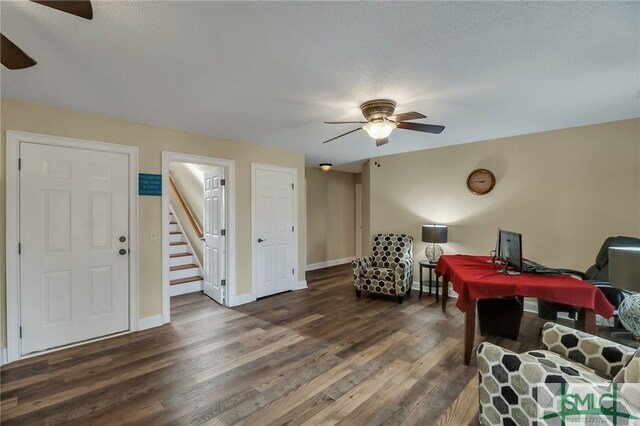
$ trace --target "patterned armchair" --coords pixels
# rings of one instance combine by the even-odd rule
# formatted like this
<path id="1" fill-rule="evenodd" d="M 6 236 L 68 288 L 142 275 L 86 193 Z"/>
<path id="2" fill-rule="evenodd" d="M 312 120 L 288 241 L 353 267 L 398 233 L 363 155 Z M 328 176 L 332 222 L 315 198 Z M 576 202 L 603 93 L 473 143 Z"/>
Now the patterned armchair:
<path id="1" fill-rule="evenodd" d="M 355 293 L 360 298 L 361 291 L 396 296 L 399 303 L 403 303 L 403 296 L 410 293 L 413 282 L 413 262 L 412 258 L 413 238 L 405 234 L 377 234 L 373 238 L 372 256 L 356 259 L 352 264 L 353 268 Z"/>
<path id="2" fill-rule="evenodd" d="M 482 425 L 503 425 L 561 424 L 558 418 L 546 420 L 541 419 L 541 413 L 558 412 L 558 407 L 550 409 L 553 396 L 564 387 L 566 396 L 577 389 L 593 393 L 596 401 L 613 392 L 612 384 L 616 385 L 617 399 L 617 412 L 640 418 L 640 351 L 570 328 L 549 322 L 544 325 L 542 333 L 542 349 L 518 354 L 484 341 L 479 347 L 477 357 L 479 376 L 479 418 Z M 613 424 L 611 417 L 600 414 L 597 418 L 604 424 Z M 618 418 L 618 424 L 636 424 L 631 422 L 621 423 L 623 416 Z"/>

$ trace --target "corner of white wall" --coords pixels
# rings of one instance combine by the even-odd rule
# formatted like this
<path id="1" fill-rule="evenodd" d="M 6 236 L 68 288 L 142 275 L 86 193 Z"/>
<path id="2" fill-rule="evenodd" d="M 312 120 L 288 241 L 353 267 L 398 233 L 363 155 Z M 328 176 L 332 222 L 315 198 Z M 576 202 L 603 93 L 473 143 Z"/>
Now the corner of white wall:
<path id="1" fill-rule="evenodd" d="M 7 348 L 5 347 L 1 348 L 0 349 L 0 365 L 3 365 L 7 363 Z"/>
<path id="2" fill-rule="evenodd" d="M 161 314 L 150 316 L 151 317 L 140 318 L 138 324 L 138 331 L 140 331 L 156 327 L 163 325 L 163 319 Z"/>
<path id="3" fill-rule="evenodd" d="M 257 300 L 253 298 L 251 293 L 247 293 L 245 294 L 232 296 L 229 299 L 228 307 L 232 307 L 239 306 L 245 304 L 250 303 Z"/>

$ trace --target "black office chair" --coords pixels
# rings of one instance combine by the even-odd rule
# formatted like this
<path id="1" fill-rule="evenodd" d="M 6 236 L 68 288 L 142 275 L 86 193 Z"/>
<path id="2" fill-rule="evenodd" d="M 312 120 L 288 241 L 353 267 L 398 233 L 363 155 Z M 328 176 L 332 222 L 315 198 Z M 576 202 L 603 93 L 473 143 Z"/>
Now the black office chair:
<path id="1" fill-rule="evenodd" d="M 638 238 L 623 236 L 610 237 L 605 240 L 596 258 L 596 263 L 589 268 L 584 272 L 568 269 L 557 269 L 561 272 L 576 276 L 600 288 L 608 300 L 614 307 L 616 311 L 624 299 L 632 293 L 627 291 L 613 287 L 609 284 L 609 266 L 608 249 L 611 247 L 640 247 L 640 239 Z M 556 322 L 558 312 L 567 312 L 572 319 L 576 319 L 576 314 L 579 314 L 580 309 L 572 306 L 546 300 L 538 299 L 538 317 Z M 584 325 L 581 318 L 578 316 L 578 328 L 584 330 Z M 620 326 L 617 316 L 615 320 L 616 327 Z"/>

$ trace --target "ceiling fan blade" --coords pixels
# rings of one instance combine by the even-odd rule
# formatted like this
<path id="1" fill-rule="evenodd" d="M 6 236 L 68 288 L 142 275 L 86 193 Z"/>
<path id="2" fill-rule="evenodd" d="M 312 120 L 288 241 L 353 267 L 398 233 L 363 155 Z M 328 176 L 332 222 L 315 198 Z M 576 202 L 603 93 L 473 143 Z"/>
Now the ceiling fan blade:
<path id="1" fill-rule="evenodd" d="M 420 119 L 427 118 L 426 116 L 420 113 L 413 111 L 415 112 L 410 112 L 398 114 L 388 117 L 388 119 L 397 122 L 404 122 L 404 121 Z"/>
<path id="2" fill-rule="evenodd" d="M 430 133 L 439 134 L 445 129 L 445 126 L 427 124 L 415 123 L 397 122 L 397 127 L 402 129 L 411 130 Z"/>
<path id="3" fill-rule="evenodd" d="M 360 128 L 357 128 L 348 132 L 344 133 L 340 135 L 325 141 L 322 143 L 324 144 L 339 138 L 362 129 L 362 127 L 358 127 Z"/>
<path id="4" fill-rule="evenodd" d="M 380 139 L 376 139 L 376 146 L 379 147 L 388 143 L 389 142 L 388 138 L 382 138 Z"/>
<path id="5" fill-rule="evenodd" d="M 1 58 L 0 62 L 7 68 L 13 70 L 28 68 L 36 64 L 37 62 L 29 56 L 10 40 L 2 34 L 0 34 L 1 38 L 1 43 L 0 48 Z"/>
<path id="6" fill-rule="evenodd" d="M 342 122 L 332 121 L 326 121 L 325 124 L 365 124 L 369 122 L 363 121 L 346 121 Z"/>
<path id="7" fill-rule="evenodd" d="M 80 17 L 90 20 L 93 18 L 93 12 L 91 2 L 88 0 L 76 0 L 70 1 L 62 0 L 58 1 L 54 0 L 31 0 L 32 2 Z"/>

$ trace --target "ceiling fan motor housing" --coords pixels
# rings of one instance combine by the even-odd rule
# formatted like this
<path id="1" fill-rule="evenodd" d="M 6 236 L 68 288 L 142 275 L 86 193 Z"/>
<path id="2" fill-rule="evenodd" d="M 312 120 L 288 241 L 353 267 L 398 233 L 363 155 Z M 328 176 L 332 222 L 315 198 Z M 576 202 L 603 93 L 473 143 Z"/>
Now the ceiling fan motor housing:
<path id="1" fill-rule="evenodd" d="M 377 99 L 375 100 L 367 101 L 360 106 L 363 115 L 368 121 L 372 121 L 381 120 L 390 116 L 394 113 L 396 106 L 396 102 L 386 99 Z"/>

